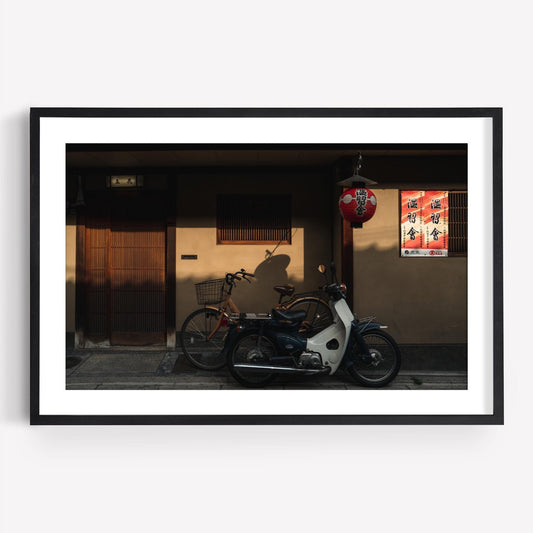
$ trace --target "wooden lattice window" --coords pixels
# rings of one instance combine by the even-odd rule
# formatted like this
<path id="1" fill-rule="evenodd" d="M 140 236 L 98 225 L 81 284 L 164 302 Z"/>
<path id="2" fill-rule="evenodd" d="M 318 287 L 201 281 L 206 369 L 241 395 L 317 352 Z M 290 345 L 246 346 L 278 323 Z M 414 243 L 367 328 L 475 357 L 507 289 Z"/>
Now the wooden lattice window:
<path id="1" fill-rule="evenodd" d="M 467 191 L 455 191 L 449 193 L 449 255 L 460 256 L 467 254 L 467 203 Z"/>
<path id="2" fill-rule="evenodd" d="M 291 195 L 251 194 L 217 195 L 217 244 L 269 244 L 274 243 L 291 244 Z"/>

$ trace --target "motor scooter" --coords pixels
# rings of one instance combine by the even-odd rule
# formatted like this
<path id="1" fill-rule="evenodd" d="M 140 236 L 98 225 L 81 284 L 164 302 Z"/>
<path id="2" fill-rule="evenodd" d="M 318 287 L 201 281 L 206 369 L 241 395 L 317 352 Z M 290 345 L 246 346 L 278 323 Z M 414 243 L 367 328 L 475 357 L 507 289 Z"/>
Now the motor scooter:
<path id="1" fill-rule="evenodd" d="M 384 331 L 388 327 L 374 321 L 374 317 L 360 320 L 354 316 L 346 301 L 346 285 L 338 282 L 334 262 L 330 268 L 331 274 L 328 282 L 326 266 L 321 265 L 317 268 L 326 278 L 326 284 L 321 289 L 328 295 L 334 323 L 312 337 L 303 337 L 299 331 L 301 323 L 305 318 L 305 311 L 287 311 L 276 309 L 262 315 L 246 313 L 231 317 L 224 347 L 230 373 L 242 385 L 253 388 L 265 387 L 279 375 L 334 375 L 341 367 L 359 384 L 369 387 L 383 387 L 395 378 L 400 368 L 401 356 L 398 346 L 392 337 Z"/>

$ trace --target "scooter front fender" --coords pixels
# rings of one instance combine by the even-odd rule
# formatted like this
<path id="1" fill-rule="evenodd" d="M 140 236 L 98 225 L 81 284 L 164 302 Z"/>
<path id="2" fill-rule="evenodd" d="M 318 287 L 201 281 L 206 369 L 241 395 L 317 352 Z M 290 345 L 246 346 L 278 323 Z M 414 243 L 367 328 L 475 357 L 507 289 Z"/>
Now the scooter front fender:
<path id="1" fill-rule="evenodd" d="M 356 323 L 355 320 L 352 324 L 353 328 L 354 326 L 358 332 L 361 333 L 367 330 L 376 329 L 385 329 L 389 327 L 387 326 L 382 324 L 374 321 L 370 322 Z"/>
<path id="2" fill-rule="evenodd" d="M 358 346 L 358 351 L 364 359 L 365 356 L 370 357 L 370 354 L 366 343 L 362 334 L 366 331 L 369 331 L 375 329 L 385 329 L 387 326 L 377 322 L 369 322 L 359 323 L 353 320 L 349 340 L 346 351 L 343 358 L 343 364 L 348 367 L 354 363 L 354 347 Z"/>

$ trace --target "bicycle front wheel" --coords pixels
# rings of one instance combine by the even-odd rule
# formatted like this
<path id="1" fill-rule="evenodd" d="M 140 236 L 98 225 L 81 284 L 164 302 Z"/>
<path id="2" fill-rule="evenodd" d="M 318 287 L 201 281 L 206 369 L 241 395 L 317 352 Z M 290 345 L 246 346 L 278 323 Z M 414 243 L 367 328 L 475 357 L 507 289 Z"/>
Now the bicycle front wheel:
<path id="1" fill-rule="evenodd" d="M 222 368 L 225 364 L 225 359 L 222 354 L 225 339 L 228 329 L 224 319 L 220 327 L 212 337 L 208 340 L 208 336 L 212 333 L 218 322 L 221 312 L 210 308 L 204 308 L 191 313 L 186 319 L 183 324 L 181 332 L 181 345 L 184 353 L 189 361 L 195 366 L 201 369 L 208 370 L 216 370 Z"/>
<path id="2" fill-rule="evenodd" d="M 322 299 L 315 297 L 303 297 L 305 298 L 300 298 L 287 305 L 287 309 L 292 311 L 301 310 L 305 310 L 306 314 L 300 333 L 305 337 L 312 337 L 333 323 L 333 316 L 329 305 Z"/>

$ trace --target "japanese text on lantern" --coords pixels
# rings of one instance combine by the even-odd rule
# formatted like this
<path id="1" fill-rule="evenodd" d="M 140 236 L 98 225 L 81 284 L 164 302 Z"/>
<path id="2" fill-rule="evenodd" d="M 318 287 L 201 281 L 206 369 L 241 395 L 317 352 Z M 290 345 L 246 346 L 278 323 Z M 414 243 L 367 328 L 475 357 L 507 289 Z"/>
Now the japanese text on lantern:
<path id="1" fill-rule="evenodd" d="M 437 257 L 448 256 L 448 191 L 401 191 L 401 257 L 420 257 L 424 256 Z"/>

